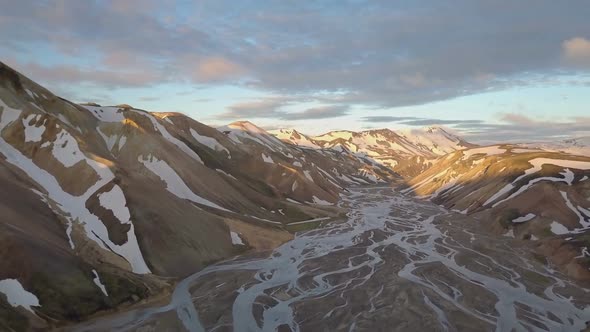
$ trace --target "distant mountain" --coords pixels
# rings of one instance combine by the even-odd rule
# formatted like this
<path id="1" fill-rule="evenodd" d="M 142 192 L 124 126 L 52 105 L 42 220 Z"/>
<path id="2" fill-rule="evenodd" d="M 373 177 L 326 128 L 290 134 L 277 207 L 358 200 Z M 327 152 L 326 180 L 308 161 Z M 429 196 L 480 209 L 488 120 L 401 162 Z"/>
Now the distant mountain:
<path id="1" fill-rule="evenodd" d="M 580 137 L 578 138 L 569 139 L 557 142 L 547 142 L 535 143 L 517 144 L 522 147 L 530 149 L 547 151 L 552 152 L 560 152 L 577 155 L 586 156 L 590 156 L 590 137 Z"/>
<path id="2" fill-rule="evenodd" d="M 425 172 L 410 180 L 407 187 L 403 192 L 413 194 L 464 214 L 470 214 L 482 219 L 489 219 L 488 226 L 493 233 L 529 240 L 551 239 L 551 241 L 539 242 L 539 250 L 543 255 L 551 257 L 556 264 L 562 265 L 569 274 L 577 278 L 586 279 L 590 278 L 590 261 L 584 252 L 590 245 L 588 237 L 590 230 L 590 155 L 578 156 L 563 152 L 552 152 L 515 145 L 494 145 L 463 150 L 452 153 L 441 159 Z"/>
<path id="3" fill-rule="evenodd" d="M 302 147 L 314 149 L 329 149 L 341 151 L 345 150 L 356 155 L 370 158 L 378 163 L 391 168 L 402 176 L 411 177 L 419 174 L 431 166 L 437 158 L 450 152 L 475 146 L 452 134 L 439 127 L 430 127 L 422 129 L 405 130 L 396 132 L 388 129 L 371 130 L 359 132 L 345 131 L 334 131 L 318 136 L 307 136 L 292 129 L 281 129 L 270 132 L 277 137 L 286 142 Z"/>
<path id="4" fill-rule="evenodd" d="M 347 185 L 386 183 L 399 176 L 388 168 L 365 159 L 334 151 L 314 151 L 287 144 L 248 122 L 238 122 L 219 129 L 211 128 L 179 113 L 151 113 L 125 104 L 117 106 L 79 105 L 60 98 L 0 62 L 0 216 L 0 317 L 11 317 L 10 321 L 26 325 L 27 321 L 41 329 L 51 322 L 79 320 L 96 312 L 135 302 L 170 288 L 169 279 L 185 276 L 212 262 L 233 256 L 249 248 L 261 250 L 270 249 L 291 238 L 289 230 L 317 224 L 321 221 L 342 215 L 344 211 L 334 205 Z M 35 303 L 30 311 L 10 306 L 2 295 L 10 291 L 26 295 Z"/>

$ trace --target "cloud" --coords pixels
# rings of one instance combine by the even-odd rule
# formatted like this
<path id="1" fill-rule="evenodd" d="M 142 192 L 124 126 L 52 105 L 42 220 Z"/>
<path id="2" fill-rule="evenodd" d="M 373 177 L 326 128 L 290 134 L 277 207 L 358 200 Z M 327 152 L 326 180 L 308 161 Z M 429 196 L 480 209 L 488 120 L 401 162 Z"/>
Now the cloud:
<path id="1" fill-rule="evenodd" d="M 432 126 L 450 126 L 450 129 L 458 132 L 470 141 L 478 143 L 519 142 L 560 140 L 572 136 L 590 136 L 590 117 L 574 117 L 561 121 L 543 120 L 535 119 L 519 113 L 501 113 L 497 115 L 497 121 L 491 122 L 480 120 L 474 120 L 423 118 L 408 116 L 367 116 L 360 119 L 367 123 L 394 123 L 413 127 Z M 372 124 L 369 128 L 375 128 Z"/>
<path id="2" fill-rule="evenodd" d="M 532 81 L 513 78 L 519 75 L 541 74 L 561 69 L 561 56 L 577 63 L 587 63 L 587 39 L 576 37 L 587 25 L 587 3 L 582 0 L 569 2 L 567 6 L 553 1 L 479 1 L 457 0 L 452 7 L 430 0 L 418 4 L 382 1 L 368 5 L 361 1 L 338 3 L 280 2 L 237 4 L 228 0 L 205 0 L 193 3 L 179 3 L 175 6 L 155 1 L 109 2 L 62 0 L 57 5 L 43 2 L 13 1 L 4 6 L 0 18 L 0 41 L 9 55 L 33 54 L 42 45 L 44 51 L 54 52 L 57 57 L 73 53 L 77 58 L 100 59 L 95 69 L 102 72 L 130 71 L 137 76 L 142 68 L 157 75 L 160 82 L 190 82 L 211 84 L 236 83 L 247 74 L 250 86 L 274 94 L 315 94 L 321 91 L 330 103 L 373 105 L 383 107 L 414 105 L 513 86 Z M 118 84 L 136 86 L 142 80 L 117 78 Z M 97 75 L 94 83 L 107 85 L 114 81 Z M 79 81 L 93 80 L 92 76 L 80 75 Z M 149 86 L 154 80 L 144 80 L 144 86 Z M 26 63 L 22 68 L 28 75 L 29 70 Z M 505 16 L 507 10 L 514 15 Z"/>
<path id="3" fill-rule="evenodd" d="M 389 116 L 367 116 L 362 118 L 362 121 L 367 122 L 397 122 L 409 120 L 416 120 L 420 118 L 415 117 L 409 117 Z"/>
<path id="4" fill-rule="evenodd" d="M 293 120 L 329 118 L 354 113 L 347 107 L 368 109 L 364 122 L 381 123 L 392 122 L 414 125 L 444 124 L 481 132 L 529 125 L 513 116 L 500 120 L 502 127 L 470 120 L 446 120 L 437 118 L 391 117 L 371 115 L 372 110 L 411 105 L 419 105 L 457 97 L 538 83 L 557 84 L 559 75 L 584 74 L 590 69 L 590 36 L 580 34 L 588 27 L 587 0 L 573 0 L 564 5 L 558 1 L 540 0 L 455 0 L 452 6 L 436 0 L 412 1 L 374 1 L 316 2 L 300 1 L 238 2 L 227 0 L 204 0 L 196 2 L 164 2 L 152 0 L 108 1 L 16 1 L 0 0 L 0 41 L 3 58 L 19 59 L 10 63 L 26 75 L 58 91 L 72 91 L 68 87 L 92 85 L 107 93 L 114 88 L 139 87 L 149 88 L 164 84 L 189 84 L 192 88 L 233 85 L 254 90 L 257 95 L 298 97 L 278 100 L 271 97 L 235 104 L 219 115 L 218 119 L 260 118 Z M 297 104 L 311 101 L 322 106 L 318 110 L 288 111 L 284 109 L 303 109 Z M 572 124 L 561 129 L 575 128 Z M 75 96 L 82 101 L 86 96 Z"/>
<path id="5" fill-rule="evenodd" d="M 567 119 L 564 121 L 542 120 L 535 119 L 520 114 L 510 113 L 499 114 L 499 118 L 502 123 L 484 123 L 459 125 L 465 137 L 471 141 L 483 143 L 510 142 L 554 141 L 559 140 L 573 136 L 579 137 L 586 136 L 590 136 L 590 117 L 575 117 Z"/>
<path id="6" fill-rule="evenodd" d="M 344 116 L 348 114 L 349 106 L 335 105 L 325 106 L 310 108 L 302 112 L 291 112 L 289 113 L 283 112 L 277 117 L 282 120 L 302 120 L 319 119 L 323 119 L 339 117 Z"/>
<path id="7" fill-rule="evenodd" d="M 226 80 L 237 77 L 245 71 L 241 66 L 222 57 L 207 57 L 209 58 L 202 59 L 196 66 L 193 72 L 193 79 L 198 82 L 209 82 Z"/>
<path id="8" fill-rule="evenodd" d="M 371 122 L 375 123 L 384 122 L 393 122 L 406 125 L 413 126 L 420 126 L 443 125 L 464 125 L 481 124 L 484 122 L 481 120 L 461 120 L 447 119 L 425 118 L 406 116 L 367 116 L 362 118 L 362 122 Z"/>
<path id="9" fill-rule="evenodd" d="M 120 87 L 136 87 L 149 85 L 158 82 L 162 82 L 162 78 L 156 73 L 146 68 L 145 70 L 114 70 L 95 68 L 88 68 L 63 65 L 47 66 L 34 62 L 22 63 L 17 61 L 14 65 L 17 68 L 26 68 L 28 75 L 34 79 L 43 82 L 58 82 L 63 85 L 73 85 L 77 83 L 87 83 L 103 85 L 110 89 Z"/>
<path id="10" fill-rule="evenodd" d="M 586 66 L 590 67 L 590 40 L 580 37 L 576 37 L 564 41 L 562 45 L 564 57 L 570 64 Z"/>
<path id="11" fill-rule="evenodd" d="M 237 103 L 228 107 L 228 111 L 217 116 L 217 119 L 225 120 L 232 119 L 236 120 L 239 119 L 268 118 L 278 120 L 298 120 L 321 119 L 333 118 L 347 115 L 349 110 L 349 106 L 337 105 L 326 105 L 310 108 L 300 112 L 289 112 L 282 109 L 283 107 L 299 101 L 296 97 L 275 97 L 263 99 L 248 101 Z"/>
<path id="12" fill-rule="evenodd" d="M 413 126 L 421 126 L 444 125 L 457 125 L 461 124 L 465 125 L 480 124 L 484 122 L 481 120 L 458 120 L 436 119 L 417 119 L 415 120 L 411 120 L 400 122 L 403 124 Z"/>
<path id="13" fill-rule="evenodd" d="M 510 123 L 520 125 L 533 125 L 537 122 L 532 119 L 526 116 L 521 114 L 511 113 L 505 113 L 501 115 L 501 120 Z"/>
<path id="14" fill-rule="evenodd" d="M 278 109 L 288 104 L 289 100 L 287 98 L 279 97 L 269 98 L 242 102 L 234 104 L 228 107 L 228 111 L 217 116 L 218 119 L 239 119 L 262 118 L 277 118 L 281 113 Z"/>
<path id="15" fill-rule="evenodd" d="M 139 100 L 142 101 L 155 101 L 160 100 L 160 97 L 156 96 L 143 96 L 145 97 L 140 97 Z"/>

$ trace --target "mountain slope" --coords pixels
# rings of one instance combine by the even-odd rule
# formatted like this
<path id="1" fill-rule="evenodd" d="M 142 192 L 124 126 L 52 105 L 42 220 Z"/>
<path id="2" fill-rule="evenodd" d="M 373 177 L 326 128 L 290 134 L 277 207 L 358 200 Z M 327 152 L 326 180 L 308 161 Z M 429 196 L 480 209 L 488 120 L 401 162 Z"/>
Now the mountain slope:
<path id="1" fill-rule="evenodd" d="M 568 273 L 579 278 L 590 278 L 589 266 L 590 259 L 584 252 L 584 248 L 589 246 L 590 222 L 590 156 L 576 156 L 560 152 L 550 152 L 526 149 L 513 145 L 498 145 L 465 150 L 452 153 L 442 159 L 431 168 L 408 182 L 408 187 L 402 192 L 411 193 L 429 199 L 436 203 L 465 214 L 471 214 L 483 219 L 489 219 L 488 226 L 493 232 L 522 239 L 540 240 L 538 244 L 540 251 L 565 267 Z"/>
<path id="2" fill-rule="evenodd" d="M 395 132 L 388 129 L 372 130 L 360 132 L 344 131 L 334 131 L 319 136 L 311 137 L 302 134 L 292 129 L 282 129 L 271 132 L 278 138 L 286 142 L 303 147 L 315 149 L 335 149 L 339 151 L 345 150 L 356 155 L 372 159 L 377 163 L 391 168 L 402 176 L 409 177 L 417 175 L 430 167 L 437 158 L 450 152 L 475 146 L 469 143 L 439 127 L 431 127 L 424 129 L 417 129 Z"/>
<path id="3" fill-rule="evenodd" d="M 78 105 L 60 98 L 0 62 L 0 182 L 4 187 L 0 202 L 0 238 L 0 323 L 18 331 L 26 325 L 45 327 L 56 322 L 78 320 L 98 311 L 126 305 L 169 289 L 171 280 L 191 273 L 212 262 L 232 256 L 249 248 L 270 249 L 289 239 L 288 224 L 324 219 L 341 215 L 344 211 L 333 205 L 347 185 L 386 182 L 397 176 L 391 170 L 339 154 L 303 150 L 286 144 L 253 126 L 242 124 L 240 128 L 230 125 L 230 135 L 177 113 L 152 113 L 126 106 Z M 34 299 L 34 306 L 18 302 L 27 298 Z M 12 294 L 20 294 L 15 303 Z"/>

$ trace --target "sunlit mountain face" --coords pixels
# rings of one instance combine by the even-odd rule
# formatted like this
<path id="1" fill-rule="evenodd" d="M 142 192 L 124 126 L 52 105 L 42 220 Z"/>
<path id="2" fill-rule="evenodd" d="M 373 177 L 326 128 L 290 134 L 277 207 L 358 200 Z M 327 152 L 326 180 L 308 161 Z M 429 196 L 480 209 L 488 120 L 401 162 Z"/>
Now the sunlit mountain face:
<path id="1" fill-rule="evenodd" d="M 280 2 L 218 1 L 166 2 L 135 0 L 122 2 L 24 1 L 3 4 L 0 13 L 0 204 L 0 331 L 409 331 L 443 330 L 448 331 L 579 331 L 590 328 L 590 300 L 590 50 L 586 2 L 451 2 L 429 1 L 406 3 L 370 1 Z"/>

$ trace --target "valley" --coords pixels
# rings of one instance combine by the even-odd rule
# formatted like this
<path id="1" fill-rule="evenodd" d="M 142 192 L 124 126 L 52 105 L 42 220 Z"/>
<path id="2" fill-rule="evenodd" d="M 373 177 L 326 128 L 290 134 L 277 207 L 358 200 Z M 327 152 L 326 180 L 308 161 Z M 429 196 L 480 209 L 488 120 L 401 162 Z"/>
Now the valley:
<path id="1" fill-rule="evenodd" d="M 561 142 L 476 145 L 438 126 L 408 130 L 333 131 L 312 137 L 290 129 L 268 131 L 246 120 L 217 127 L 208 126 L 178 112 L 151 112 L 126 105 L 104 106 L 94 103 L 77 104 L 62 98 L 0 62 L 0 233 L 0 331 L 138 331 L 185 330 L 189 331 L 440 330 L 583 330 L 590 319 L 590 159 L 585 137 Z"/>
<path id="2" fill-rule="evenodd" d="M 590 1 L 393 1 L 93 0 L 0 0 L 0 332 L 378 332 L 403 331 L 590 332 Z"/>
<path id="3" fill-rule="evenodd" d="M 122 313 L 75 327 L 71 331 L 140 330 L 233 331 L 261 331 L 362 330 L 582 330 L 590 319 L 590 292 L 540 261 L 530 246 L 510 238 L 498 238 L 480 231 L 480 221 L 448 211 L 430 203 L 410 198 L 389 187 L 354 188 L 342 196 L 342 205 L 351 209 L 345 221 L 297 234 L 294 239 L 266 255 L 244 255 L 232 260 L 213 265 L 181 281 L 176 288 L 168 305 Z"/>

